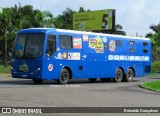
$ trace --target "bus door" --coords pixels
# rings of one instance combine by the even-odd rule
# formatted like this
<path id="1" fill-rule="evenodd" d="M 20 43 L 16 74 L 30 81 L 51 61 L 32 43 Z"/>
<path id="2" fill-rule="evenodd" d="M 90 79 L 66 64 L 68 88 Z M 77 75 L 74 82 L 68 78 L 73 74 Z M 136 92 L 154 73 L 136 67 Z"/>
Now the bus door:
<path id="1" fill-rule="evenodd" d="M 56 73 L 54 67 L 56 62 L 54 58 L 54 55 L 56 51 L 56 36 L 55 35 L 51 35 L 51 34 L 47 36 L 46 52 L 46 56 L 45 61 L 46 59 L 45 64 L 46 62 L 45 66 L 46 72 L 45 70 L 46 74 L 46 79 L 54 79 Z"/>

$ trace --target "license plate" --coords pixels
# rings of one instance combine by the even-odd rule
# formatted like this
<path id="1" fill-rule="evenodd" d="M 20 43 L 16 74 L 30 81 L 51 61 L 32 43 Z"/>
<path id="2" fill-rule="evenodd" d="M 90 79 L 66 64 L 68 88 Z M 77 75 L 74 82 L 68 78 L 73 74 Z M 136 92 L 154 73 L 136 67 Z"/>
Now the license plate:
<path id="1" fill-rule="evenodd" d="M 27 77 L 27 75 L 21 75 L 21 77 Z"/>

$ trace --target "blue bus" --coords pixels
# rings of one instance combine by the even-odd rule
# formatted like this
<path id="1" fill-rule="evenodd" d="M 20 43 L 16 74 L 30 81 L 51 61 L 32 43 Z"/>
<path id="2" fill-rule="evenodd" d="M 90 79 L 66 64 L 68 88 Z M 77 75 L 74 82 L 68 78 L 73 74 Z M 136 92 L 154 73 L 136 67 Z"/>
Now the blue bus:
<path id="1" fill-rule="evenodd" d="M 134 77 L 143 77 L 151 72 L 151 63 L 152 59 L 151 52 L 151 42 L 149 38 L 134 37 L 115 35 L 106 34 L 89 32 L 85 32 L 69 30 L 50 28 L 30 28 L 28 29 L 24 29 L 19 31 L 15 39 L 13 49 L 11 64 L 11 75 L 13 78 L 17 78 L 32 79 L 36 83 L 42 83 L 43 80 L 57 80 L 59 84 L 67 84 L 70 79 L 75 79 L 86 78 L 93 82 L 100 78 L 101 81 L 115 80 L 115 82 L 119 82 L 124 81 L 128 82 L 132 81 Z"/>

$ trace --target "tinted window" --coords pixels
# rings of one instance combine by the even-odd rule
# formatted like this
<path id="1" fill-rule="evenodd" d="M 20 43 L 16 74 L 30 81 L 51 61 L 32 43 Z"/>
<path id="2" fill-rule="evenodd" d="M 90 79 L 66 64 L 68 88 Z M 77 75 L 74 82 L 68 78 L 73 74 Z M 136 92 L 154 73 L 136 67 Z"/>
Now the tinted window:
<path id="1" fill-rule="evenodd" d="M 72 37 L 71 36 L 61 35 L 59 36 L 59 40 L 61 48 L 66 49 L 71 49 L 72 47 Z"/>
<path id="2" fill-rule="evenodd" d="M 32 57 L 32 58 L 41 56 L 43 52 L 44 40 L 44 34 L 40 34 L 36 33 L 38 34 L 21 34 L 17 35 L 14 45 L 13 52 L 13 57 L 18 57 L 16 58 L 25 57 Z"/>
<path id="3" fill-rule="evenodd" d="M 44 34 L 29 34 L 28 37 L 26 44 L 25 56 L 28 57 L 38 57 L 42 55 L 43 51 L 44 38 Z"/>
<path id="4" fill-rule="evenodd" d="M 49 56 L 52 56 L 56 50 L 56 36 L 54 35 L 48 35 L 47 49 L 47 53 L 45 53 Z"/>

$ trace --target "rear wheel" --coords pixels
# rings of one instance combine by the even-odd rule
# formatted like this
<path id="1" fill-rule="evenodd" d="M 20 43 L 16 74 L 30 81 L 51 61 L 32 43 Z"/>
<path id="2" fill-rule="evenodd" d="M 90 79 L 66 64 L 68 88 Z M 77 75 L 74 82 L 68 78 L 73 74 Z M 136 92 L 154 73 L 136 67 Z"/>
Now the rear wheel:
<path id="1" fill-rule="evenodd" d="M 43 80 L 37 79 L 33 79 L 33 82 L 36 84 L 40 84 L 44 81 Z"/>
<path id="2" fill-rule="evenodd" d="M 126 73 L 126 76 L 124 77 L 124 81 L 129 82 L 131 82 L 133 80 L 134 74 L 133 70 L 130 68 L 129 68 Z"/>
<path id="3" fill-rule="evenodd" d="M 114 77 L 115 82 L 121 82 L 123 78 L 123 73 L 122 69 L 118 68 L 115 73 L 115 79 Z"/>
<path id="4" fill-rule="evenodd" d="M 96 78 L 89 78 L 88 80 L 91 82 L 94 82 L 98 79 Z"/>
<path id="5" fill-rule="evenodd" d="M 69 74 L 68 70 L 66 69 L 62 69 L 60 75 L 58 82 L 59 84 L 63 84 L 63 85 L 68 83 L 70 75 Z"/>

